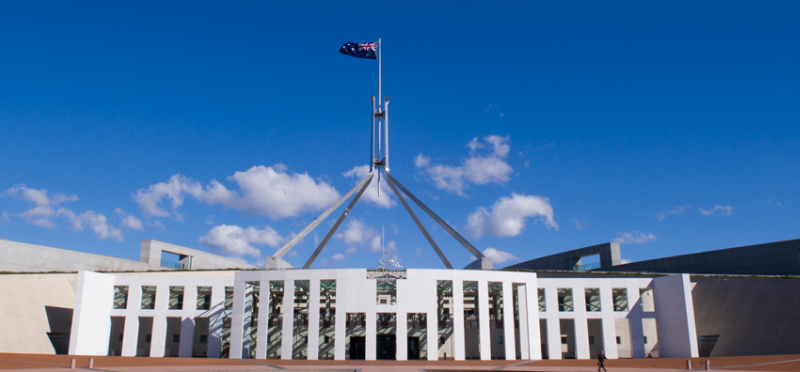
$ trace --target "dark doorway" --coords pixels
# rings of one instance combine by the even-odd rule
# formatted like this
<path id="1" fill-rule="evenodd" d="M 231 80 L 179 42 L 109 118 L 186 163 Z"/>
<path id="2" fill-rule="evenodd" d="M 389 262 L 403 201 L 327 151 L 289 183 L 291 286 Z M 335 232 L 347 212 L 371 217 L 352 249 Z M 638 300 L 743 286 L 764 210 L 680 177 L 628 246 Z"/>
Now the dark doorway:
<path id="1" fill-rule="evenodd" d="M 377 335 L 377 349 L 376 360 L 396 360 L 396 335 Z"/>
<path id="2" fill-rule="evenodd" d="M 350 360 L 365 360 L 365 337 L 354 337 L 350 336 Z"/>
<path id="3" fill-rule="evenodd" d="M 409 337 L 408 339 L 407 360 L 420 360 L 420 348 L 419 337 Z"/>

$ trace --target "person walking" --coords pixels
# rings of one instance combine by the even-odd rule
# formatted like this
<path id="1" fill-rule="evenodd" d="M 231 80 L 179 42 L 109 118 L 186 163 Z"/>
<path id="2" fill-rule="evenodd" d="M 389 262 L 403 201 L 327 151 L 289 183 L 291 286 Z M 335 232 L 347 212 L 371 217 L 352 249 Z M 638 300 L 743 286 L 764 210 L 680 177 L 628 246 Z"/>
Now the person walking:
<path id="1" fill-rule="evenodd" d="M 601 350 L 598 356 L 598 372 L 599 372 L 601 368 L 602 368 L 604 372 L 607 371 L 605 367 L 604 366 L 604 361 L 608 358 L 606 358 L 603 350 Z"/>

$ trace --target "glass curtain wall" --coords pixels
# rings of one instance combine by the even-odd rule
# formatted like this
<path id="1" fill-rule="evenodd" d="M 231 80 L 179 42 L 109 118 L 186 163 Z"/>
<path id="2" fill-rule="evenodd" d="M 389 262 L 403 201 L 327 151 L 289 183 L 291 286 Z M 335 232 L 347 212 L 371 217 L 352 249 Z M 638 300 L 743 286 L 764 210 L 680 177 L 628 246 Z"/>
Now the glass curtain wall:
<path id="1" fill-rule="evenodd" d="M 488 300 L 489 312 L 490 330 L 491 352 L 491 359 L 496 360 L 501 360 L 505 359 L 505 341 L 503 299 L 503 290 L 501 282 L 488 282 Z"/>
<path id="2" fill-rule="evenodd" d="M 258 314 L 258 309 L 260 297 L 260 281 L 254 281 L 252 282 L 246 282 L 245 303 L 245 323 L 249 325 L 248 330 L 245 335 L 245 342 L 248 352 L 247 357 L 251 359 L 256 359 L 257 340 Z"/>
<path id="3" fill-rule="evenodd" d="M 454 356 L 453 321 L 452 306 L 453 296 L 452 298 L 453 281 L 437 281 L 437 291 L 438 343 L 438 358 L 447 360 L 448 358 L 452 360 Z"/>
<path id="4" fill-rule="evenodd" d="M 295 280 L 294 297 L 293 326 L 293 348 L 292 359 L 304 360 L 308 358 L 308 305 L 310 280 Z"/>
<path id="5" fill-rule="evenodd" d="M 336 280 L 320 280 L 320 299 L 319 308 L 320 318 L 319 325 L 319 360 L 330 360 L 334 359 L 335 337 L 336 303 Z"/>
<path id="6" fill-rule="evenodd" d="M 463 281 L 464 313 L 464 324 L 465 359 L 480 359 L 480 337 L 479 326 L 478 281 Z"/>
<path id="7" fill-rule="evenodd" d="M 269 310 L 267 342 L 267 359 L 281 359 L 281 353 L 283 315 L 284 292 L 284 280 L 269 281 L 270 294 L 269 303 Z"/>

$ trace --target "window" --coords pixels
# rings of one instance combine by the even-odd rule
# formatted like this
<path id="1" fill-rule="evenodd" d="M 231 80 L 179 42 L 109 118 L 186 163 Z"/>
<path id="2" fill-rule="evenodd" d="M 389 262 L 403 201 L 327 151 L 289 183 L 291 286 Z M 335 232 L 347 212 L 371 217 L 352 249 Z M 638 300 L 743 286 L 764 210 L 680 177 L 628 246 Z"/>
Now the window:
<path id="1" fill-rule="evenodd" d="M 179 343 L 180 341 L 180 335 L 173 335 L 172 342 L 175 343 Z"/>
<path id="2" fill-rule="evenodd" d="M 498 344 L 503 344 L 503 338 L 502 336 L 498 336 Z"/>
<path id="3" fill-rule="evenodd" d="M 142 286 L 142 290 L 141 309 L 155 309 L 156 291 L 156 286 Z"/>
<path id="4" fill-rule="evenodd" d="M 225 287 L 225 296 L 224 309 L 229 312 L 232 311 L 233 303 L 234 287 Z"/>
<path id="5" fill-rule="evenodd" d="M 170 310 L 183 310 L 183 299 L 184 287 L 180 287 L 169 287 L 170 292 L 169 305 Z"/>
<path id="6" fill-rule="evenodd" d="M 560 312 L 573 312 L 573 305 L 572 288 L 558 288 L 558 304 Z"/>
<path id="7" fill-rule="evenodd" d="M 196 310 L 209 310 L 211 305 L 212 287 L 197 287 L 197 297 Z"/>
<path id="8" fill-rule="evenodd" d="M 564 335 L 562 335 L 561 338 L 561 344 L 566 345 L 567 345 L 568 341 L 567 342 L 568 338 L 568 337 Z"/>
<path id="9" fill-rule="evenodd" d="M 115 291 L 114 302 L 113 309 L 126 309 L 127 307 L 128 290 L 129 286 L 115 286 Z"/>
<path id="10" fill-rule="evenodd" d="M 594 340 L 593 336 L 589 336 L 589 344 L 594 344 Z"/>
<path id="11" fill-rule="evenodd" d="M 377 295 L 377 304 L 384 304 L 395 305 L 396 303 L 397 294 L 396 279 L 394 278 L 378 278 L 376 286 L 377 291 L 376 295 Z"/>
<path id="12" fill-rule="evenodd" d="M 600 297 L 600 293 L 599 288 L 586 288 L 585 292 L 586 312 L 600 312 L 601 310 Z"/>
<path id="13" fill-rule="evenodd" d="M 644 344 L 645 344 L 649 343 L 647 341 L 647 336 L 642 337 L 644 338 Z"/>
<path id="14" fill-rule="evenodd" d="M 149 335 L 146 335 L 146 343 L 150 343 L 151 341 L 151 334 L 147 334 Z"/>
<path id="15" fill-rule="evenodd" d="M 621 312 L 628 311 L 627 289 L 623 288 L 613 288 L 612 292 L 614 304 L 614 311 Z"/>
<path id="16" fill-rule="evenodd" d="M 621 344 L 621 340 L 620 336 L 616 336 L 616 344 L 620 345 Z"/>
<path id="17" fill-rule="evenodd" d="M 539 312 L 545 312 L 546 310 L 546 306 L 545 289 L 543 288 L 538 288 L 538 302 Z"/>
<path id="18" fill-rule="evenodd" d="M 201 335 L 200 338 L 200 343 L 207 343 L 208 337 L 207 335 Z"/>
<path id="19" fill-rule="evenodd" d="M 122 342 L 123 340 L 123 334 L 120 334 L 119 337 L 119 342 Z"/>

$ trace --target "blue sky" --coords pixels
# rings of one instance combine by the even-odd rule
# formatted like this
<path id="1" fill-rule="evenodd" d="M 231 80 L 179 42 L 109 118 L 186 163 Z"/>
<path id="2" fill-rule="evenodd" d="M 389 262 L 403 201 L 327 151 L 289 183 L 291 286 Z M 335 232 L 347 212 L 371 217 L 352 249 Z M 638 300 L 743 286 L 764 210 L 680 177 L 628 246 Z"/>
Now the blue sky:
<path id="1" fill-rule="evenodd" d="M 522 260 L 619 239 L 625 260 L 638 260 L 796 238 L 800 229 L 800 22 L 800 3 L 787 1 L 757 2 L 369 2 L 344 4 L 239 2 L 3 3 L 0 12 L 0 238 L 138 260 L 141 239 L 155 239 L 260 263 L 355 184 L 359 167 L 367 163 L 370 96 L 377 94 L 377 63 L 338 54 L 342 43 L 383 40 L 383 94 L 391 97 L 391 173 L 481 250 L 492 254 L 500 267 Z M 316 262 L 315 267 L 376 267 L 375 238 L 384 225 L 387 241 L 405 267 L 443 267 L 396 199 L 364 198 Z M 422 219 L 455 267 L 467 265 L 471 256 L 429 218 Z M 294 266 L 302 265 L 335 218 L 329 218 L 286 257 Z"/>

